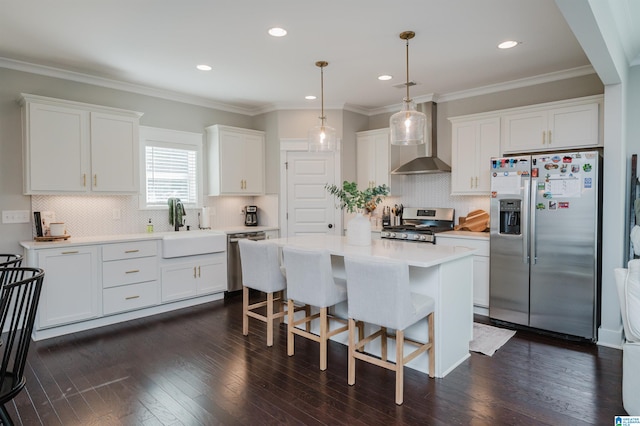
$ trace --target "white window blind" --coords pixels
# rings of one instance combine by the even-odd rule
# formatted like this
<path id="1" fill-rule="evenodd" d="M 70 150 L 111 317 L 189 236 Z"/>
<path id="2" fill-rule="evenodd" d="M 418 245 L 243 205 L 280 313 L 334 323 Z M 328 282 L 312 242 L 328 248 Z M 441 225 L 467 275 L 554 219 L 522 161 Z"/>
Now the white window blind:
<path id="1" fill-rule="evenodd" d="M 171 148 L 159 146 L 147 145 L 145 149 L 146 187 L 146 202 L 147 206 L 158 205 L 166 205 L 168 197 L 178 197 L 184 204 L 198 204 L 197 165 L 197 151 L 191 149 Z"/>

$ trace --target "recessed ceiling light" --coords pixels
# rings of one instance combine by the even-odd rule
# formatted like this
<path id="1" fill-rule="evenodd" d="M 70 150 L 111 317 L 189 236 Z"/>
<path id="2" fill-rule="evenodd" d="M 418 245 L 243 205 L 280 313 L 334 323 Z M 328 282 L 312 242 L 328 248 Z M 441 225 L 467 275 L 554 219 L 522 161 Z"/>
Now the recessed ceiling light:
<path id="1" fill-rule="evenodd" d="M 208 65 L 202 64 L 196 66 L 197 69 L 203 71 L 208 71 L 212 70 L 212 67 Z"/>
<path id="2" fill-rule="evenodd" d="M 498 48 L 503 49 L 509 49 L 514 47 L 521 43 L 517 42 L 519 41 L 515 41 L 509 40 L 510 41 L 505 41 L 499 44 L 498 47 Z"/>
<path id="3" fill-rule="evenodd" d="M 286 35 L 287 33 L 287 31 L 285 29 L 277 27 L 273 27 L 268 30 L 269 35 L 276 37 L 282 37 Z"/>
<path id="4" fill-rule="evenodd" d="M 314 95 L 308 95 L 304 97 L 306 98 L 304 99 L 309 100 L 314 100 L 318 98 Z"/>
<path id="5" fill-rule="evenodd" d="M 393 77 L 390 75 L 380 75 L 379 77 L 378 75 L 378 80 L 384 81 L 391 80 Z"/>

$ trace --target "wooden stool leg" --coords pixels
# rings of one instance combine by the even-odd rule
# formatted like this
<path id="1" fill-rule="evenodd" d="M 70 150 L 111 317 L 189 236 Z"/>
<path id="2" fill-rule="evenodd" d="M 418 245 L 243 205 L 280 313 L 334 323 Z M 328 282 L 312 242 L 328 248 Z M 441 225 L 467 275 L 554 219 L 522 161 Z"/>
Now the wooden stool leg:
<path id="1" fill-rule="evenodd" d="M 364 324 L 362 321 L 358 321 L 356 324 L 356 325 L 358 329 L 358 341 L 362 341 L 364 338 Z M 359 350 L 359 352 L 364 353 L 364 346 L 365 348 L 364 344 Z"/>
<path id="2" fill-rule="evenodd" d="M 278 309 L 278 313 L 284 312 L 285 303 L 284 298 L 284 291 L 279 291 L 278 294 L 279 302 L 277 303 Z M 278 319 L 278 325 L 282 324 L 284 320 L 284 316 L 280 316 Z"/>
<path id="3" fill-rule="evenodd" d="M 288 316 L 287 339 L 287 352 L 288 356 L 294 355 L 294 336 L 293 332 L 294 312 L 294 305 L 293 300 L 289 299 L 288 302 Z"/>
<path id="4" fill-rule="evenodd" d="M 403 354 L 404 338 L 404 332 L 401 330 L 397 330 L 396 333 L 396 393 L 396 404 L 400 406 L 403 402 L 403 384 L 404 362 Z"/>
<path id="5" fill-rule="evenodd" d="M 320 370 L 325 371 L 327 367 L 327 339 L 328 328 L 327 307 L 320 308 Z"/>
<path id="6" fill-rule="evenodd" d="M 355 364 L 356 360 L 354 355 L 355 349 L 355 320 L 351 318 L 348 319 L 349 331 L 349 338 L 348 342 L 349 346 L 348 351 L 348 385 L 355 385 Z M 361 327 L 359 327 L 359 332 L 361 331 Z"/>
<path id="7" fill-rule="evenodd" d="M 267 312 L 266 316 L 267 320 L 267 346 L 269 347 L 273 346 L 273 334 L 274 336 L 273 327 L 273 322 L 274 308 L 273 304 L 274 294 L 273 292 L 267 294 Z"/>
<path id="8" fill-rule="evenodd" d="M 435 337 L 434 330 L 434 313 L 432 312 L 427 316 L 428 322 L 428 327 L 429 341 L 432 345 L 428 351 L 429 363 L 429 375 L 432 379 L 435 375 L 435 342 L 434 335 Z"/>
<path id="9" fill-rule="evenodd" d="M 304 308 L 305 315 L 306 317 L 310 317 L 311 315 L 311 306 L 309 305 L 305 305 Z M 305 328 L 307 332 L 311 332 L 311 321 L 307 321 L 305 324 Z"/>
<path id="10" fill-rule="evenodd" d="M 387 361 L 387 328 L 385 327 L 381 327 L 382 334 L 381 335 L 381 360 L 383 361 Z"/>
<path id="11" fill-rule="evenodd" d="M 249 291 L 248 287 L 244 286 L 243 287 L 243 314 L 242 325 L 243 335 L 246 336 L 248 335 L 248 321 L 249 319 L 247 314 L 248 310 L 249 300 Z"/>

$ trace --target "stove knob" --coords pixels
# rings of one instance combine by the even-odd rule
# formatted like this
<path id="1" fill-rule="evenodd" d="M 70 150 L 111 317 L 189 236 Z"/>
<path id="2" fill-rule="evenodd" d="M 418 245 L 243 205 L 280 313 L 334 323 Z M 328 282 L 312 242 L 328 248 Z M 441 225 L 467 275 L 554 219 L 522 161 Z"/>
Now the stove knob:
<path id="1" fill-rule="evenodd" d="M 420 235 L 420 240 L 423 241 L 427 241 L 427 235 Z"/>
<path id="2" fill-rule="evenodd" d="M 407 237 L 409 236 L 405 233 L 401 233 L 403 234 L 400 234 L 400 238 L 405 239 L 409 238 Z"/>
<path id="3" fill-rule="evenodd" d="M 389 232 L 388 236 L 391 238 L 396 238 L 396 233 L 394 232 Z"/>

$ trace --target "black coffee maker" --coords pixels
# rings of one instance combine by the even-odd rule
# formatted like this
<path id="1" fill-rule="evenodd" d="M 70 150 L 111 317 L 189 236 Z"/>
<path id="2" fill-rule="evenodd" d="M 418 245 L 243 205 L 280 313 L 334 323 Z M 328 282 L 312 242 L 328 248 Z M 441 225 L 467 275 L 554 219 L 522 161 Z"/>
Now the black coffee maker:
<path id="1" fill-rule="evenodd" d="M 245 226 L 257 226 L 258 224 L 257 210 L 257 206 L 245 206 Z"/>

